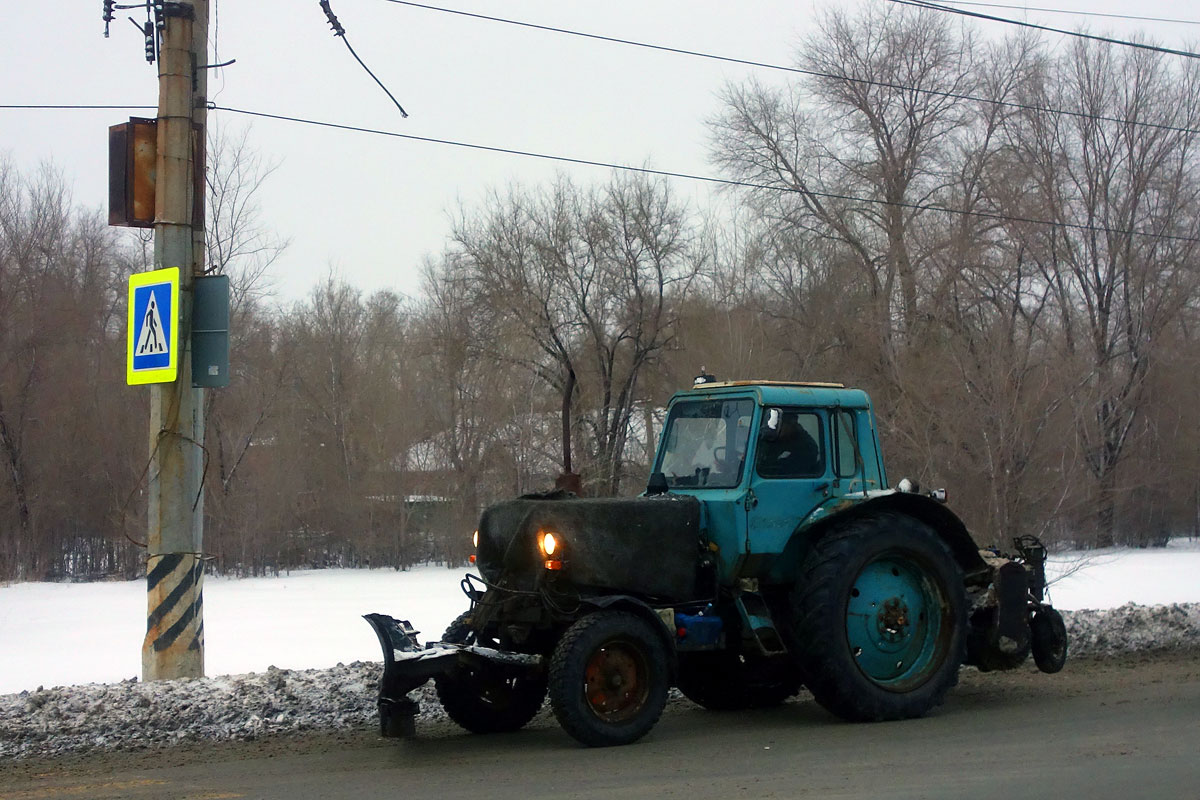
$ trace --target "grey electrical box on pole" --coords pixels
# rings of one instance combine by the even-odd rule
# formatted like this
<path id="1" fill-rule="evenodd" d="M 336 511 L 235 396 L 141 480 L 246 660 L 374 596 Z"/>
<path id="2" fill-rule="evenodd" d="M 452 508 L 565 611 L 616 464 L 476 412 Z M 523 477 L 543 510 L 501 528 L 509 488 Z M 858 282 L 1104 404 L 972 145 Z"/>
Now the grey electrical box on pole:
<path id="1" fill-rule="evenodd" d="M 229 386 L 229 311 L 230 307 L 229 278 L 225 275 L 196 277 L 194 284 L 194 302 L 192 318 L 192 383 L 193 387 L 216 388 Z"/>
<path id="2" fill-rule="evenodd" d="M 154 230 L 155 234 L 154 265 L 156 269 L 179 267 L 179 308 L 172 310 L 181 349 L 178 374 L 173 382 L 155 384 L 151 387 L 148 485 L 147 632 L 142 649 L 142 678 L 146 680 L 204 676 L 203 585 L 203 390 L 193 387 L 192 313 L 196 278 L 204 273 L 203 181 L 196 179 L 203 169 L 206 103 L 208 0 L 155 4 L 161 23 Z"/>

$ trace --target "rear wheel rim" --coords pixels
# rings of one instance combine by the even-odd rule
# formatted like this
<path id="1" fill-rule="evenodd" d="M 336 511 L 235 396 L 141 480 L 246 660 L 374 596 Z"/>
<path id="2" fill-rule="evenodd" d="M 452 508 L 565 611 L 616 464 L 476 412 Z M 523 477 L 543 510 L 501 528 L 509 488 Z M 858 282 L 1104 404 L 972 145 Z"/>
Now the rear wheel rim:
<path id="1" fill-rule="evenodd" d="M 947 605 L 945 593 L 920 563 L 903 554 L 886 553 L 864 565 L 852 583 L 846 607 L 846 634 L 851 656 L 860 671 L 875 684 L 890 691 L 901 692 L 908 691 L 925 682 L 941 663 L 947 648 L 946 636 L 952 631 L 944 618 Z"/>
<path id="2" fill-rule="evenodd" d="M 589 710 L 598 718 L 607 723 L 617 723 L 626 721 L 635 716 L 645 704 L 649 695 L 650 680 L 647 661 L 640 649 L 631 643 L 620 641 L 609 641 L 597 648 L 589 658 L 584 670 L 584 699 Z"/>

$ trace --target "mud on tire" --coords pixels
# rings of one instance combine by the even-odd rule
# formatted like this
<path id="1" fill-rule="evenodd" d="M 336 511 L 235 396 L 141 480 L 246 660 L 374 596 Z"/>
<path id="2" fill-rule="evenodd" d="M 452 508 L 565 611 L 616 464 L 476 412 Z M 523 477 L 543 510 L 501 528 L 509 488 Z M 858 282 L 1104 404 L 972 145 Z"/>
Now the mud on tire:
<path id="1" fill-rule="evenodd" d="M 880 513 L 846 521 L 817 542 L 802 564 L 791 597 L 793 648 L 802 680 L 822 706 L 839 717 L 852 721 L 894 720 L 921 716 L 942 702 L 948 690 L 957 683 L 959 667 L 965 659 L 967 620 L 962 572 L 945 544 L 928 525 L 901 513 Z"/>
<path id="2" fill-rule="evenodd" d="M 472 668 L 464 665 L 451 672 L 435 678 L 436 692 L 446 714 L 457 724 L 469 731 L 483 734 L 515 731 L 527 724 L 542 706 L 546 692 L 546 680 L 544 675 L 515 677 L 504 675 L 483 665 Z M 471 634 L 470 612 L 466 612 L 451 623 L 443 636 L 443 642 L 461 644 L 467 642 Z M 480 640 L 479 644 L 495 644 Z"/>
<path id="3" fill-rule="evenodd" d="M 549 691 L 552 708 L 560 725 L 579 742 L 594 747 L 628 744 L 641 738 L 657 723 L 665 705 L 669 683 L 667 652 L 661 636 L 647 621 L 633 614 L 620 611 L 600 611 L 579 619 L 565 633 L 554 650 L 549 669 Z"/>

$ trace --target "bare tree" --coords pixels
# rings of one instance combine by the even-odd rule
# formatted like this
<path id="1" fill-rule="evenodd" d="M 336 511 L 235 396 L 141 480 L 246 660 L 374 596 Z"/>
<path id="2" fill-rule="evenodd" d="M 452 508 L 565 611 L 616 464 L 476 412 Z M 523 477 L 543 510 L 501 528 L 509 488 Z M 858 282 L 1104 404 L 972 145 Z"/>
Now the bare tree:
<path id="1" fill-rule="evenodd" d="M 246 540 L 257 537 L 250 528 L 278 522 L 278 513 L 264 513 L 264 498 L 247 498 L 242 495 L 255 492 L 254 480 L 247 486 L 237 486 L 253 447 L 267 441 L 292 371 L 293 342 L 280 335 L 280 324 L 264 304 L 272 291 L 268 270 L 288 245 L 262 223 L 260 197 L 263 186 L 279 164 L 267 160 L 251 146 L 249 126 L 234 134 L 211 127 L 206 156 L 206 273 L 229 275 L 231 296 L 230 318 L 231 386 L 206 394 L 206 428 L 210 485 L 217 484 L 208 512 L 213 522 L 210 545 L 237 564 L 246 564 Z M 256 504 L 253 512 L 245 507 L 246 501 Z"/>
<path id="2" fill-rule="evenodd" d="M 495 313 L 498 323 L 525 339 L 528 347 L 516 359 L 564 394 L 564 413 L 575 390 L 583 402 L 582 426 L 571 430 L 587 448 L 592 485 L 602 493 L 617 493 L 622 479 L 624 452 L 634 407 L 639 399 L 639 379 L 647 366 L 655 362 L 674 337 L 673 294 L 683 294 L 699 270 L 684 211 L 664 182 L 617 176 L 602 190 L 585 191 L 561 177 L 552 191 L 539 195 L 513 189 L 506 198 L 495 196 L 483 214 L 460 220 L 454 235 L 460 259 L 477 300 L 476 307 Z"/>
<path id="3" fill-rule="evenodd" d="M 469 535 L 483 505 L 512 490 L 510 483 L 493 474 L 505 427 L 519 414 L 514 398 L 514 371 L 507 368 L 507 346 L 490 313 L 479 307 L 464 260 L 451 254 L 425 263 L 423 270 L 424 301 L 417 313 L 412 340 L 415 353 L 413 378 L 423 389 L 412 410 L 419 413 L 420 442 L 408 452 L 408 466 L 423 476 L 418 486 L 421 493 L 450 501 L 450 528 L 437 544 L 449 561 L 466 558 Z M 523 393 L 528 403 L 532 395 L 527 389 Z M 517 480 L 518 493 L 524 488 Z"/>
<path id="4" fill-rule="evenodd" d="M 235 314 L 243 303 L 261 301 L 272 292 L 268 270 L 290 243 L 265 226 L 261 217 L 260 193 L 265 183 L 279 166 L 279 162 L 266 160 L 250 143 L 250 127 L 235 133 L 214 129 L 207 142 L 206 271 L 210 274 L 227 274 L 231 277 L 232 308 Z"/>
<path id="5" fill-rule="evenodd" d="M 854 268 L 865 295 L 862 311 L 871 321 L 879 368 L 889 381 L 898 381 L 897 348 L 914 340 L 921 318 L 919 306 L 921 277 L 929 255 L 941 242 L 926 239 L 923 220 L 939 213 L 924 208 L 942 197 L 947 177 L 947 156 L 957 132 L 968 123 L 968 108 L 956 95 L 972 91 L 975 81 L 972 37 L 932 11 L 908 14 L 872 5 L 853 18 L 837 9 L 824 14 L 817 32 L 800 48 L 799 65 L 823 76 L 799 85 L 776 89 L 756 82 L 726 88 L 724 111 L 712 122 L 714 159 L 729 175 L 764 188 L 751 192 L 750 201 L 761 216 L 789 238 L 805 231 L 837 243 L 841 262 Z M 939 94 L 911 90 L 906 87 L 938 88 Z"/>
<path id="6" fill-rule="evenodd" d="M 1157 358 L 1156 342 L 1196 293 L 1196 238 L 1200 230 L 1200 175 L 1195 131 L 1200 120 L 1200 68 L 1168 61 L 1160 54 L 1080 41 L 1049 70 L 1028 101 L 1033 106 L 1081 106 L 1086 115 L 1065 116 L 1029 111 L 1012 130 L 1014 159 L 1023 172 L 1021 204 L 1011 208 L 1018 215 L 1054 220 L 1054 225 L 1013 225 L 1011 229 L 1054 293 L 1061 329 L 1062 360 L 1081 369 L 1087 380 L 1077 394 L 1079 427 L 1087 463 L 1095 481 L 1096 543 L 1102 547 L 1114 543 L 1119 468 L 1144 405 L 1146 381 Z"/>
<path id="7" fill-rule="evenodd" d="M 29 176 L 21 175 L 8 160 L 0 160 L 0 451 L 6 479 L 0 492 L 0 508 L 8 521 L 0 525 L 0 574 L 20 578 L 121 570 L 126 566 L 125 551 L 109 537 L 117 499 L 132 482 L 133 449 L 119 438 L 138 406 L 116 399 L 121 387 L 122 332 L 116 313 L 123 267 L 114 235 L 94 213 L 76 208 L 62 176 L 48 164 Z"/>

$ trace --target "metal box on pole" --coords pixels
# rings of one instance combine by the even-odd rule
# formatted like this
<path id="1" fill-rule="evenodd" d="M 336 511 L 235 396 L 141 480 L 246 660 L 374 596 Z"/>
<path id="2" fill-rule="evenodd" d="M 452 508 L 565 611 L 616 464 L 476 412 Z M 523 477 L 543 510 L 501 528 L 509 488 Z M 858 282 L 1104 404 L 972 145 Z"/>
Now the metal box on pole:
<path id="1" fill-rule="evenodd" d="M 193 305 L 191 339 L 192 343 L 192 386 L 199 388 L 217 388 L 229 386 L 229 360 L 230 356 L 229 327 L 230 292 L 228 276 L 223 275 L 195 277 L 193 285 Z"/>
<path id="2" fill-rule="evenodd" d="M 155 119 L 130 118 L 128 122 L 109 127 L 109 225 L 132 227 L 153 227 L 155 219 L 157 136 L 157 123 Z"/>

